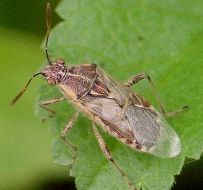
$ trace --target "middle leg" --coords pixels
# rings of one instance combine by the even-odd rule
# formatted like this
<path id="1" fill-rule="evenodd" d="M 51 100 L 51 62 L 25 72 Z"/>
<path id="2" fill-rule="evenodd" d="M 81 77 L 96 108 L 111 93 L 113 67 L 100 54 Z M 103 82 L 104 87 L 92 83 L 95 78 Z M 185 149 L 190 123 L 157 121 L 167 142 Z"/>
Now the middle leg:
<path id="1" fill-rule="evenodd" d="M 61 134 L 61 138 L 66 145 L 72 149 L 72 156 L 73 160 L 71 164 L 70 163 L 70 167 L 72 166 L 77 156 L 77 150 L 76 146 L 69 142 L 66 137 L 70 130 L 73 126 L 79 115 L 79 112 L 76 112 L 71 118 L 66 125 L 66 126 L 63 130 Z"/>

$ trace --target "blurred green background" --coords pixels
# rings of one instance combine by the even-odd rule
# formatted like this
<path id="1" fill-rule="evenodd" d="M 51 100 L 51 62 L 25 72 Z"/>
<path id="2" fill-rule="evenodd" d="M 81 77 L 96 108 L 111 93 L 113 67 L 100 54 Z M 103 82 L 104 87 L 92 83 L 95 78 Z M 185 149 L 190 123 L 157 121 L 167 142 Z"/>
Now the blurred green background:
<path id="1" fill-rule="evenodd" d="M 28 90 L 21 100 L 12 108 L 9 104 L 11 100 L 25 84 L 31 75 L 37 71 L 45 60 L 45 56 L 41 44 L 46 32 L 45 19 L 45 12 L 46 0 L 34 0 L 36 1 L 25 0 L 11 1 L 1 0 L 0 3 L 0 57 L 1 61 L 0 68 L 0 88 L 1 86 L 0 107 L 0 189 L 71 189 L 74 185 L 68 185 L 69 182 L 67 169 L 59 165 L 54 164 L 51 159 L 51 146 L 52 136 L 50 131 L 46 124 L 42 123 L 34 114 L 35 110 L 35 102 L 37 95 L 38 85 L 44 82 L 40 77 L 35 79 L 30 86 Z M 176 184 L 173 189 L 180 189 L 186 187 L 190 188 L 202 175 L 199 171 L 199 167 L 201 167 L 201 161 L 196 161 L 186 165 L 181 176 L 177 177 Z M 53 13 L 53 26 L 61 20 Z M 60 1 L 51 1 L 53 9 Z"/>
<path id="2" fill-rule="evenodd" d="M 35 109 L 35 101 L 39 84 L 43 82 L 40 77 L 33 81 L 25 95 L 15 106 L 11 107 L 10 102 L 11 100 L 25 84 L 31 75 L 35 73 L 41 66 L 45 60 L 44 53 L 40 47 L 46 31 L 45 18 L 45 7 L 47 1 L 37 0 L 33 1 L 25 0 L 11 1 L 1 0 L 0 3 L 0 57 L 1 61 L 0 68 L 0 85 L 1 89 L 0 106 L 0 189 L 49 189 L 50 182 L 62 183 L 68 181 L 67 174 L 67 169 L 59 165 L 53 163 L 51 159 L 51 148 L 52 136 L 49 128 L 44 124 L 34 115 Z M 57 23 L 60 19 L 53 13 L 53 25 Z M 51 1 L 53 9 L 58 1 Z M 54 189 L 54 183 L 51 185 Z"/>

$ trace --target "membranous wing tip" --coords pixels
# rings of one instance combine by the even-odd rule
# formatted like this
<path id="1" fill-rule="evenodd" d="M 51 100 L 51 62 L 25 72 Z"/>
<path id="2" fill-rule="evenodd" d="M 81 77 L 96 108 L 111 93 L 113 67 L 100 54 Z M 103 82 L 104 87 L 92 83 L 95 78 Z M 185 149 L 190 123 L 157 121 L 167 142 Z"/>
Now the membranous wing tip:
<path id="1" fill-rule="evenodd" d="M 175 157 L 180 154 L 181 150 L 181 144 L 180 139 L 173 128 L 171 128 L 164 118 L 156 111 L 157 115 L 158 114 L 160 129 L 160 134 L 156 144 L 153 148 L 148 151 L 150 153 L 156 156 L 162 157 L 165 158 Z"/>
<path id="2" fill-rule="evenodd" d="M 125 113 L 127 117 L 128 125 L 130 130 L 133 134 L 134 136 L 134 140 L 139 144 L 140 148 L 137 148 L 141 151 L 150 153 L 156 156 L 165 158 L 170 157 L 174 157 L 178 155 L 180 153 L 181 149 L 181 145 L 180 140 L 176 133 L 169 125 L 166 121 L 161 114 L 152 107 L 152 105 L 149 109 L 142 106 L 130 105 L 125 108 Z"/>

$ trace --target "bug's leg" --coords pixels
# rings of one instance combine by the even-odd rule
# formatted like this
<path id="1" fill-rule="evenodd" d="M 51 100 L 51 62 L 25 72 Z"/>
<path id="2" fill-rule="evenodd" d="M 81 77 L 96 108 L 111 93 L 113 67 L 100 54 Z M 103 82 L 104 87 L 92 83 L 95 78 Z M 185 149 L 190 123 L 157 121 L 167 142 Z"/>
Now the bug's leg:
<path id="1" fill-rule="evenodd" d="M 169 112 L 165 112 L 164 116 L 165 115 L 167 117 L 171 117 L 175 116 L 180 113 L 184 111 L 184 110 L 189 108 L 189 106 L 185 106 L 181 107 L 175 110 L 176 111 Z"/>
<path id="2" fill-rule="evenodd" d="M 61 138 L 66 145 L 72 149 L 72 154 L 73 160 L 69 167 L 71 167 L 73 164 L 77 155 L 77 150 L 76 146 L 75 146 L 69 142 L 66 138 L 67 135 L 71 128 L 73 127 L 74 123 L 78 117 L 79 116 L 79 112 L 76 112 L 71 118 L 66 125 L 66 126 L 63 130 L 61 134 Z"/>
<path id="3" fill-rule="evenodd" d="M 55 98 L 45 101 L 41 102 L 39 105 L 40 107 L 46 110 L 50 113 L 49 118 L 53 117 L 54 116 L 56 112 L 53 110 L 47 107 L 48 105 L 52 104 L 65 100 L 65 98 L 63 97 L 59 98 Z M 44 118 L 43 121 L 45 120 Z"/>
<path id="4" fill-rule="evenodd" d="M 105 143 L 104 140 L 100 134 L 97 128 L 94 123 L 92 123 L 93 127 L 93 130 L 97 140 L 100 147 L 100 148 L 105 156 L 114 166 L 120 174 L 124 179 L 127 184 L 131 190 L 137 190 L 133 185 L 131 181 L 129 179 L 127 175 L 120 167 L 115 161 L 112 156 L 109 149 Z"/>
<path id="5" fill-rule="evenodd" d="M 144 79 L 147 79 L 151 87 L 152 91 L 153 94 L 156 99 L 157 102 L 161 112 L 165 117 L 170 117 L 174 116 L 179 113 L 183 111 L 187 108 L 188 108 L 188 106 L 184 106 L 172 112 L 167 112 L 161 100 L 156 88 L 155 87 L 154 83 L 152 82 L 151 78 L 148 74 L 144 73 L 140 73 L 136 75 L 126 82 L 123 84 L 128 87 L 129 87 Z"/>

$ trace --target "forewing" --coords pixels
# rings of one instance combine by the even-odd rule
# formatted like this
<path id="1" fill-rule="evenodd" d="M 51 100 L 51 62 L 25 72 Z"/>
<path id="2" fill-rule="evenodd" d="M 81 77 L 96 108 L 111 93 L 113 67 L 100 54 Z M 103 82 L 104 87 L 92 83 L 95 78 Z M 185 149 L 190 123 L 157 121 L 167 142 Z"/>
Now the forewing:
<path id="1" fill-rule="evenodd" d="M 176 133 L 168 124 L 164 118 L 154 109 L 150 110 L 140 106 L 132 105 L 127 106 L 124 112 L 124 115 L 122 115 L 122 108 L 118 105 L 116 101 L 112 99 L 98 97 L 96 98 L 89 95 L 85 97 L 84 103 L 89 110 L 100 118 L 104 121 L 110 124 L 112 128 L 118 132 L 128 140 L 128 141 L 135 142 L 139 145 L 139 149 L 137 146 L 137 149 L 142 151 L 147 152 L 160 157 L 174 157 L 178 155 L 181 150 L 181 146 L 179 138 Z"/>

